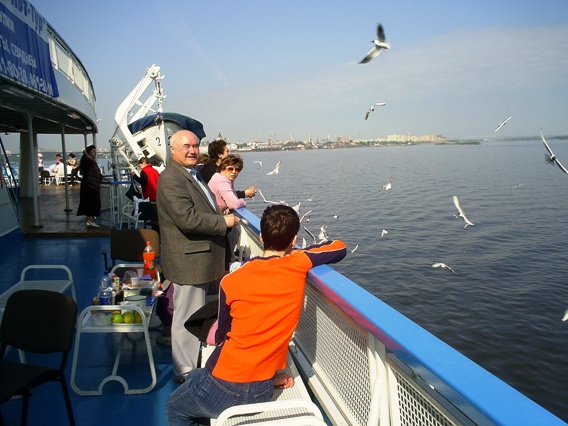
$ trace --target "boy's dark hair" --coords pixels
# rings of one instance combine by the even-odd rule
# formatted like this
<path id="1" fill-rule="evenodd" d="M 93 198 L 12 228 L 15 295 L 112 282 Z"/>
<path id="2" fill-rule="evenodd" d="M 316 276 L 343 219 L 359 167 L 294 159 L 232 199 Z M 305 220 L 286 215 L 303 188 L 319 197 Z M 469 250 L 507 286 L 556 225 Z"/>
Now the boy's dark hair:
<path id="1" fill-rule="evenodd" d="M 224 152 L 227 143 L 225 140 L 219 139 L 221 140 L 215 140 L 210 143 L 208 147 L 208 154 L 211 160 L 213 161 L 217 161 Z"/>
<path id="2" fill-rule="evenodd" d="M 300 225 L 299 216 L 293 208 L 283 205 L 273 205 L 265 209 L 260 224 L 261 230 L 261 234 L 264 244 L 265 249 L 280 251 L 287 249 L 299 231 Z"/>

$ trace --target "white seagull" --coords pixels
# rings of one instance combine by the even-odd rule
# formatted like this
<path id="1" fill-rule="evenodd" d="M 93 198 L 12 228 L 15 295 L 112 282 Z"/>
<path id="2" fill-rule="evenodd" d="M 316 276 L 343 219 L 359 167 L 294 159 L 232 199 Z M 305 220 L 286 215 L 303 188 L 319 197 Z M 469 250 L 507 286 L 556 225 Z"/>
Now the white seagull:
<path id="1" fill-rule="evenodd" d="M 513 116 L 509 116 L 508 118 L 501 122 L 495 130 L 495 132 L 496 132 L 508 122 L 512 117 Z"/>
<path id="2" fill-rule="evenodd" d="M 262 167 L 263 164 L 262 161 L 254 161 L 253 163 L 259 164 L 258 168 Z"/>
<path id="3" fill-rule="evenodd" d="M 264 203 L 273 204 L 281 204 L 288 205 L 284 200 L 278 201 L 271 201 L 266 199 L 261 190 L 257 188 L 257 191 L 261 196 L 264 202 Z"/>
<path id="4" fill-rule="evenodd" d="M 455 271 L 447 265 L 443 263 L 434 263 L 433 265 L 432 263 L 432 268 L 441 268 L 448 269 L 450 271 L 455 274 Z"/>
<path id="5" fill-rule="evenodd" d="M 377 29 L 377 39 L 372 41 L 374 45 L 373 47 L 367 54 L 359 63 L 362 64 L 367 63 L 380 54 L 382 50 L 390 50 L 390 44 L 385 41 L 385 37 L 383 28 L 381 24 L 378 24 Z"/>
<path id="6" fill-rule="evenodd" d="M 455 215 L 457 218 L 461 218 L 460 217 L 464 220 L 465 224 L 464 228 L 466 228 L 469 224 L 469 226 L 473 226 L 474 224 L 467 217 L 461 206 L 460 200 L 459 199 L 457 195 L 453 195 L 453 200 L 455 205 L 459 212 Z"/>
<path id="7" fill-rule="evenodd" d="M 562 321 L 567 321 L 568 319 L 568 309 L 567 309 L 564 314 L 563 319 L 562 317 Z"/>
<path id="8" fill-rule="evenodd" d="M 333 217 L 334 219 L 338 219 L 340 216 L 338 214 L 334 214 Z"/>
<path id="9" fill-rule="evenodd" d="M 381 238 L 383 238 L 387 233 L 388 235 L 388 231 L 384 229 L 383 229 L 381 233 Z"/>
<path id="10" fill-rule="evenodd" d="M 549 153 L 549 155 L 545 153 L 545 163 L 549 164 L 553 164 L 556 163 L 557 165 L 563 172 L 568 174 L 568 170 L 559 162 L 556 156 L 552 151 L 550 147 L 545 139 L 541 128 L 541 132 L 540 132 L 542 140 L 545 146 Z"/>
<path id="11" fill-rule="evenodd" d="M 301 216 L 300 220 L 300 224 L 302 222 L 304 218 L 312 212 L 313 212 L 313 210 L 309 210 L 309 211 L 305 213 L 305 214 Z M 308 220 L 309 222 L 309 217 Z"/>
<path id="12" fill-rule="evenodd" d="M 297 204 L 292 207 L 296 212 L 299 215 L 300 208 L 301 204 L 301 202 L 298 202 Z"/>
<path id="13" fill-rule="evenodd" d="M 387 181 L 382 187 L 383 190 L 387 191 L 391 189 L 392 187 L 391 178 L 393 177 L 391 176 L 390 175 Z"/>
<path id="14" fill-rule="evenodd" d="M 273 170 L 267 173 L 267 175 L 269 175 L 278 174 L 279 172 L 280 161 L 278 161 L 278 162 Z"/>
<path id="15" fill-rule="evenodd" d="M 358 243 L 351 251 L 351 253 L 353 253 L 357 250 L 358 246 Z"/>
<path id="16" fill-rule="evenodd" d="M 365 120 L 367 120 L 367 119 L 370 114 L 370 113 L 374 111 L 376 106 L 384 106 L 387 104 L 383 102 L 378 102 L 380 103 L 376 103 L 368 109 L 365 113 Z"/>
<path id="17" fill-rule="evenodd" d="M 320 232 L 318 236 L 320 244 L 321 243 L 328 241 L 328 238 L 329 236 L 327 232 L 327 225 L 325 224 L 320 227 Z"/>

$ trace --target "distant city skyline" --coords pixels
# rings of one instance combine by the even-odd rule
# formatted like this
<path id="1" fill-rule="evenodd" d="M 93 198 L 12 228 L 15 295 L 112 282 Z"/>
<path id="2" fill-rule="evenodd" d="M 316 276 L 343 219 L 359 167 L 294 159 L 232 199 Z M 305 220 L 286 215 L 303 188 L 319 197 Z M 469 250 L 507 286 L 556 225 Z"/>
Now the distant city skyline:
<path id="1" fill-rule="evenodd" d="M 443 134 L 449 139 L 537 136 L 540 128 L 550 135 L 567 134 L 568 94 L 568 2 L 561 0 L 537 1 L 487 0 L 455 2 L 448 0 L 384 2 L 379 9 L 373 0 L 352 3 L 317 0 L 310 2 L 267 2 L 252 0 L 243 4 L 215 1 L 199 3 L 173 0 L 159 6 L 147 0 L 99 0 L 94 8 L 92 3 L 67 0 L 32 0 L 33 4 L 79 57 L 93 82 L 96 95 L 99 131 L 97 145 L 105 146 L 115 130 L 114 111 L 153 63 L 162 67 L 165 110 L 190 116 L 202 122 L 210 141 L 220 132 L 231 141 L 242 143 L 252 140 L 267 140 L 275 134 L 282 140 L 291 135 L 296 139 L 348 136 L 354 139 L 368 139 L 396 133 Z M 358 63 L 369 50 L 379 21 L 392 48 L 366 64 Z M 40 146 L 58 144 L 58 137 L 39 135 Z M 82 146 L 82 137 L 66 136 L 70 150 Z M 365 112 L 374 102 L 387 102 L 365 120 Z M 511 115 L 512 119 L 494 135 L 495 126 Z M 2 136 L 13 149 L 15 136 Z"/>

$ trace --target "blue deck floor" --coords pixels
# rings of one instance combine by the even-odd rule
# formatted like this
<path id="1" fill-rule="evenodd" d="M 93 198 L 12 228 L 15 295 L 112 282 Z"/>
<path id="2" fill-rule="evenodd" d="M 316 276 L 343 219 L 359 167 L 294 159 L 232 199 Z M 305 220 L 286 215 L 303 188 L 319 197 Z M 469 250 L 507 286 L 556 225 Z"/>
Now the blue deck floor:
<path id="1" fill-rule="evenodd" d="M 110 237 L 72 238 L 33 238 L 23 237 L 21 231 L 17 230 L 1 238 L 0 294 L 18 281 L 23 267 L 32 264 L 60 264 L 68 266 L 72 271 L 75 283 L 79 312 L 91 304 L 92 297 L 96 294 L 104 265 L 102 250 L 110 251 Z M 122 386 L 116 382 L 106 383 L 102 396 L 79 396 L 69 387 L 72 404 L 77 425 L 83 426 L 104 424 L 109 425 L 166 425 L 164 404 L 170 394 L 178 386 L 172 381 L 171 349 L 155 344 L 155 339 L 161 332 L 157 330 L 151 332 L 153 354 L 157 378 L 157 383 L 153 390 L 144 395 L 124 395 Z M 112 357 L 120 334 L 83 334 L 77 376 L 78 386 L 98 386 L 98 380 L 112 371 Z M 36 388 L 30 401 L 28 425 L 68 425 L 64 402 L 58 383 L 50 383 Z M 150 382 L 147 357 L 142 333 L 129 333 L 118 372 L 144 387 Z M 8 401 L 0 406 L 6 425 L 19 424 L 22 404 L 21 399 Z M 66 374 L 68 385 L 71 374 L 72 353 L 70 353 Z M 9 357 L 16 356 L 16 351 L 11 351 Z M 33 358 L 28 357 L 28 361 L 32 362 Z"/>

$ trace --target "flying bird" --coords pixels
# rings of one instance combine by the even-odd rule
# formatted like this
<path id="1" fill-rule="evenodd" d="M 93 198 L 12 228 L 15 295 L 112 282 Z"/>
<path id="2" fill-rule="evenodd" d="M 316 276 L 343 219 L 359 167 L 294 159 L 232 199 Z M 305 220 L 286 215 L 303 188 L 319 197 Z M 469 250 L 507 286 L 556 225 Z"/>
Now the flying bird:
<path id="1" fill-rule="evenodd" d="M 383 102 L 378 102 L 380 103 L 376 103 L 368 109 L 365 113 L 365 120 L 367 120 L 367 119 L 370 114 L 370 113 L 374 111 L 376 106 L 383 106 L 387 104 Z"/>
<path id="2" fill-rule="evenodd" d="M 262 161 L 254 161 L 253 163 L 259 164 L 258 168 L 262 167 L 263 164 Z"/>
<path id="3" fill-rule="evenodd" d="M 567 321 L 568 319 L 568 309 L 567 309 L 564 314 L 563 319 L 562 317 L 562 321 Z"/>
<path id="4" fill-rule="evenodd" d="M 318 236 L 320 244 L 321 243 L 328 241 L 328 238 L 329 236 L 327 232 L 327 225 L 325 224 L 320 227 L 320 232 Z"/>
<path id="5" fill-rule="evenodd" d="M 300 208 L 301 204 L 301 202 L 298 202 L 297 204 L 292 207 L 296 212 L 299 215 Z"/>
<path id="6" fill-rule="evenodd" d="M 460 200 L 459 199 L 457 195 L 453 195 L 453 200 L 455 205 L 459 212 L 455 215 L 457 218 L 461 218 L 460 217 L 464 220 L 465 224 L 464 228 L 466 228 L 469 224 L 469 226 L 473 226 L 474 224 L 467 217 L 461 206 Z"/>
<path id="7" fill-rule="evenodd" d="M 381 238 L 383 238 L 387 233 L 388 235 L 388 231 L 384 229 L 383 229 L 381 233 Z"/>
<path id="8" fill-rule="evenodd" d="M 338 219 L 340 216 L 338 214 L 334 214 L 333 217 L 334 219 Z"/>
<path id="9" fill-rule="evenodd" d="M 380 54 L 382 50 L 390 50 L 390 44 L 385 41 L 385 37 L 383 28 L 381 24 L 378 24 L 377 29 L 377 39 L 372 41 L 374 45 L 373 47 L 367 54 L 359 63 L 362 64 L 370 62 L 372 59 Z"/>
<path id="10" fill-rule="evenodd" d="M 300 224 L 303 221 L 304 217 L 305 217 L 311 213 L 312 211 L 313 213 L 313 210 L 309 210 L 309 211 L 305 213 L 305 214 L 301 216 L 300 220 Z M 308 219 L 307 221 L 309 221 L 309 216 Z"/>
<path id="11" fill-rule="evenodd" d="M 267 200 L 260 189 L 257 189 L 257 191 L 261 196 L 264 202 L 264 203 L 273 204 L 280 204 L 289 205 L 283 200 L 279 201 L 275 201 Z"/>
<path id="12" fill-rule="evenodd" d="M 568 174 L 568 170 L 559 162 L 556 156 L 552 151 L 550 147 L 545 139 L 541 128 L 541 132 L 540 132 L 542 140 L 545 146 L 549 153 L 550 154 L 545 154 L 545 163 L 549 164 L 553 164 L 556 163 L 557 165 L 563 172 Z"/>
<path id="13" fill-rule="evenodd" d="M 357 244 L 351 251 L 351 253 L 353 253 L 357 250 L 358 246 Z"/>
<path id="14" fill-rule="evenodd" d="M 382 187 L 383 190 L 387 191 L 391 189 L 392 187 L 391 178 L 393 177 L 391 176 L 390 175 L 387 181 Z"/>
<path id="15" fill-rule="evenodd" d="M 513 116 L 509 116 L 508 118 L 501 122 L 495 130 L 495 132 L 496 132 L 508 122 L 512 117 Z"/>
<path id="16" fill-rule="evenodd" d="M 278 161 L 278 162 L 273 170 L 267 173 L 267 175 L 269 175 L 278 174 L 279 172 L 280 161 Z"/>
<path id="17" fill-rule="evenodd" d="M 440 268 L 440 267 L 448 270 L 455 274 L 455 271 L 447 265 L 443 263 L 434 263 L 433 265 L 432 263 L 432 268 Z"/>

